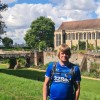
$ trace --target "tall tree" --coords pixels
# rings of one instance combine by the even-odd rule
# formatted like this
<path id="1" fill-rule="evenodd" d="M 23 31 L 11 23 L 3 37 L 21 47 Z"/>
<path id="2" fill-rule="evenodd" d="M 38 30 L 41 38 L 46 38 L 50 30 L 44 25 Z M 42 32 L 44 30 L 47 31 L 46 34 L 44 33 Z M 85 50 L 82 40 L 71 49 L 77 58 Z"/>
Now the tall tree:
<path id="1" fill-rule="evenodd" d="M 0 36 L 2 33 L 3 35 L 6 31 L 3 29 L 7 27 L 6 26 L 4 22 L 3 20 L 2 22 L 2 17 L 1 12 L 7 9 L 8 7 L 8 5 L 3 3 L 2 4 L 0 0 Z M 0 37 L 0 39 L 2 39 L 1 36 Z"/>
<path id="2" fill-rule="evenodd" d="M 41 16 L 40 17 L 36 19 L 36 20 L 31 23 L 30 28 L 27 32 L 24 39 L 25 39 L 27 45 L 34 48 L 39 48 L 39 44 L 42 44 L 40 42 L 44 41 L 42 42 L 44 43 L 45 42 L 46 47 L 53 47 L 54 43 L 54 36 L 55 26 L 53 25 L 55 25 L 53 21 L 49 18 L 48 18 Z"/>
<path id="3" fill-rule="evenodd" d="M 2 42 L 4 46 L 8 48 L 12 46 L 13 44 L 13 40 L 10 38 L 6 37 L 2 39 Z"/>
<path id="4" fill-rule="evenodd" d="M 45 41 L 41 41 L 40 43 L 39 41 L 39 49 L 43 51 L 46 47 L 46 45 Z"/>

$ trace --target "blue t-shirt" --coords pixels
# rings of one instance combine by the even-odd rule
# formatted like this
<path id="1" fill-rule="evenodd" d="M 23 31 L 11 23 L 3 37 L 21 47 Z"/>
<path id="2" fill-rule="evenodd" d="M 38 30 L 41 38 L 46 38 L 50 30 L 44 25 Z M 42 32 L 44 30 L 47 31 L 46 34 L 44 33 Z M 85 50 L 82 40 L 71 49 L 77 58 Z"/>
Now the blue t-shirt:
<path id="1" fill-rule="evenodd" d="M 77 82 L 80 82 L 81 81 L 81 77 L 79 68 L 78 66 L 71 63 L 67 66 L 61 66 L 59 62 L 57 62 L 56 66 L 56 70 L 53 75 L 53 77 L 51 73 L 52 73 L 53 65 L 53 63 L 50 63 L 48 67 L 47 68 L 45 76 L 47 77 L 51 77 L 52 76 L 52 82 L 50 88 L 50 100 L 73 100 L 73 94 L 74 90 L 73 89 L 73 85 L 71 79 L 72 81 L 72 76 L 74 75 L 70 74 L 70 73 L 72 69 L 73 66 L 74 68 L 74 74 L 75 72 L 74 76 L 74 80 Z"/>

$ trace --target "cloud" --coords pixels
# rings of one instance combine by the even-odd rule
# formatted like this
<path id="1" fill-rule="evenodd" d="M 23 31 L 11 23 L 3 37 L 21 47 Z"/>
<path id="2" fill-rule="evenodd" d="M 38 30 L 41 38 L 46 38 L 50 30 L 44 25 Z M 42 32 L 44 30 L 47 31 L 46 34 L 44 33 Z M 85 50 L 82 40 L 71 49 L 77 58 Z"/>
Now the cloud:
<path id="1" fill-rule="evenodd" d="M 96 4 L 95 0 L 77 0 L 79 1 L 75 0 L 50 0 L 50 1 L 60 7 L 64 8 L 68 10 L 68 9 L 73 10 L 87 10 L 94 9 L 96 7 L 95 2 Z M 89 6 L 88 7 L 88 5 L 89 5 Z"/>
<path id="2" fill-rule="evenodd" d="M 88 19 L 92 18 L 91 13 L 97 9 L 97 6 L 95 0 L 87 0 L 89 1 L 85 0 L 78 0 L 80 1 L 74 0 L 62 0 L 64 1 L 60 0 L 50 0 L 53 2 L 51 3 L 56 3 L 56 8 L 58 9 L 59 15 L 61 15 L 63 17 L 67 17 L 67 19 L 71 19 L 70 18 L 74 20 Z"/>
<path id="3" fill-rule="evenodd" d="M 63 6 L 59 5 L 57 6 L 53 6 L 50 4 L 24 4 L 26 3 L 22 4 L 17 4 L 14 6 L 10 8 L 7 8 L 9 9 L 5 12 L 3 12 L 3 16 L 6 23 L 9 28 L 11 28 L 11 27 L 16 29 L 17 28 L 22 28 L 22 27 L 26 28 L 30 26 L 31 22 L 37 18 L 37 17 L 42 16 L 49 17 L 47 16 L 51 17 L 51 18 L 56 24 L 58 26 L 56 22 L 59 22 L 57 21 L 58 19 L 60 23 L 63 21 L 67 21 L 67 19 L 70 19 L 77 20 L 89 17 L 90 19 L 91 15 L 90 17 L 89 13 L 93 11 L 91 10 L 86 11 L 86 7 L 85 6 L 85 10 L 79 9 L 77 9 L 81 7 L 77 7 L 76 9 L 69 3 L 72 3 L 68 0 L 69 2 L 67 5 L 65 1 L 65 5 Z M 93 6 L 94 8 L 96 7 L 94 6 Z"/>
<path id="4" fill-rule="evenodd" d="M 3 4 L 4 3 L 8 4 L 11 3 L 16 2 L 18 0 L 1 0 Z"/>
<path id="5" fill-rule="evenodd" d="M 100 18 L 100 2 L 97 3 L 98 6 L 95 12 L 96 13 L 98 18 Z"/>
<path id="6" fill-rule="evenodd" d="M 93 16 L 93 12 L 100 17 L 100 9 L 99 5 L 100 1 L 96 2 L 95 1 L 95 0 L 64 0 L 51 0 L 51 3 L 47 4 L 29 4 L 25 3 L 21 4 L 16 4 L 12 7 L 9 7 L 7 11 L 2 12 L 3 18 L 4 19 L 6 24 L 8 28 L 6 29 L 8 30 L 7 34 L 13 34 L 18 39 L 18 43 L 20 43 L 19 39 L 21 36 L 21 41 L 23 41 L 22 38 L 25 34 L 25 30 L 27 30 L 29 28 L 32 21 L 37 19 L 37 17 L 42 16 L 44 16 L 52 19 L 55 23 L 56 30 L 59 27 L 62 22 L 67 21 L 76 20 L 91 19 Z M 2 1 L 16 2 L 16 0 L 4 0 Z M 19 35 L 20 32 L 18 31 L 21 31 L 22 36 Z M 8 36 L 12 37 L 10 35 Z"/>
<path id="7" fill-rule="evenodd" d="M 9 31 L 1 36 L 3 37 L 1 38 L 8 37 L 12 39 L 15 45 L 17 43 L 18 44 L 24 44 L 25 42 L 23 38 L 24 37 L 26 32 L 28 29 L 18 29 L 10 31 Z"/>
<path id="8" fill-rule="evenodd" d="M 3 17 L 5 21 L 5 22 L 10 29 L 12 27 L 16 29 L 16 28 L 29 27 L 32 21 L 36 19 L 37 17 L 42 16 L 47 16 L 48 12 L 48 10 L 51 10 L 52 8 L 53 7 L 49 4 L 44 4 L 46 5 L 40 4 L 16 4 L 16 5 L 10 8 L 7 8 L 9 9 L 5 12 L 3 12 Z"/>

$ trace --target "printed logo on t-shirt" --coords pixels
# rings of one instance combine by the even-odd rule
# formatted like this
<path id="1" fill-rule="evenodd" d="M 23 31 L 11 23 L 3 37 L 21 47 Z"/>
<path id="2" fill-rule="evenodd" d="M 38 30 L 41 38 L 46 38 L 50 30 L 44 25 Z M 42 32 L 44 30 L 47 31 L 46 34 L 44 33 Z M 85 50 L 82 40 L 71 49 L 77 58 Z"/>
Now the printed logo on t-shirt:
<path id="1" fill-rule="evenodd" d="M 54 82 L 60 82 L 67 83 L 72 79 L 69 79 L 66 77 L 54 76 Z"/>

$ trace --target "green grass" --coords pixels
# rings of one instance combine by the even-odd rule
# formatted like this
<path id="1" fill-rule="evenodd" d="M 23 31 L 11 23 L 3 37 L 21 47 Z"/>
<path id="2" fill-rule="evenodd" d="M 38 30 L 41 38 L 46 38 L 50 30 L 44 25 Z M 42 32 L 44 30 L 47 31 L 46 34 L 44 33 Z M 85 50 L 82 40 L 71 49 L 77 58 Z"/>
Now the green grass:
<path id="1" fill-rule="evenodd" d="M 8 66 L 8 64 L 0 64 L 0 69 L 6 69 Z"/>
<path id="2" fill-rule="evenodd" d="M 14 70 L 0 69 L 0 100 L 43 100 L 41 99 L 42 97 L 42 88 L 44 77 L 44 73 L 42 72 L 27 70 L 24 69 L 20 70 Z"/>
<path id="3" fill-rule="evenodd" d="M 100 81 L 87 79 L 82 79 L 81 86 L 80 100 L 100 100 Z"/>
<path id="4" fill-rule="evenodd" d="M 3 67 L 0 70 L 0 100 L 42 100 L 42 89 L 44 78 L 44 72 L 41 72 L 33 70 L 23 69 L 25 68 L 16 70 L 5 69 L 2 69 L 4 67 L 2 66 Z M 86 79 L 82 79 L 81 84 L 81 90 L 80 99 L 78 100 L 100 100 L 100 81 Z"/>
<path id="5" fill-rule="evenodd" d="M 36 100 L 40 100 L 39 95 L 42 96 L 42 90 L 41 92 L 42 83 L 37 81 L 31 80 L 20 78 L 14 77 L 16 76 L 10 76 L 10 78 L 8 74 L 8 76 L 6 75 L 2 75 L 2 77 L 0 77 L 2 84 L 0 84 L 1 85 L 0 88 L 0 92 L 1 90 L 0 95 L 0 100 L 33 100 L 31 99 Z M 5 78 L 7 79 L 4 79 Z"/>

